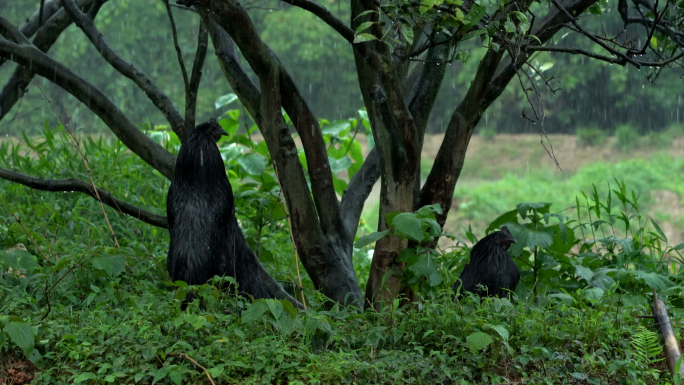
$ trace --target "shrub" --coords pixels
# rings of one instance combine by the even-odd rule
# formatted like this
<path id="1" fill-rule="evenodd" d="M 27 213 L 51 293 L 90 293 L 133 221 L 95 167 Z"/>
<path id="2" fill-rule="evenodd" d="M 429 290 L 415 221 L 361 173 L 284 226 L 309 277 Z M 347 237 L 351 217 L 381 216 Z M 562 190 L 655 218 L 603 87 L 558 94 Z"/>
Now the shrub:
<path id="1" fill-rule="evenodd" d="M 482 138 L 482 139 L 486 141 L 490 141 L 495 139 L 497 133 L 496 129 L 489 127 L 481 127 L 483 128 L 479 129 L 479 134 Z"/>
<path id="2" fill-rule="evenodd" d="M 651 131 L 646 136 L 646 141 L 649 146 L 655 148 L 661 148 L 665 149 L 670 147 L 675 137 L 674 133 L 667 131 L 659 132 L 655 132 Z"/>
<path id="3" fill-rule="evenodd" d="M 596 127 L 586 127 L 582 128 L 576 128 L 577 144 L 578 146 L 585 147 L 589 146 L 596 147 L 600 146 L 604 144 L 606 139 L 606 135 L 604 131 Z"/>
<path id="4" fill-rule="evenodd" d="M 616 141 L 616 145 L 619 150 L 623 152 L 628 152 L 633 150 L 639 147 L 642 139 L 639 134 L 637 130 L 631 125 L 626 124 L 624 125 L 619 125 L 616 129 L 615 133 Z"/>

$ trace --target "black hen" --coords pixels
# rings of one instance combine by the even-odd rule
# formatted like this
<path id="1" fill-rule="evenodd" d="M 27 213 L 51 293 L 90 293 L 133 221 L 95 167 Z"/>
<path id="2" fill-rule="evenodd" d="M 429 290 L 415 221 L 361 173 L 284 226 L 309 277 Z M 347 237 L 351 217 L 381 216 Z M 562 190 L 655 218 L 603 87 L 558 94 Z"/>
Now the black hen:
<path id="1" fill-rule="evenodd" d="M 233 192 L 227 177 L 221 155 L 216 144 L 220 137 L 227 134 L 214 120 L 197 126 L 182 145 L 177 159 L 173 181 L 169 189 L 167 201 L 167 213 L 170 236 L 170 246 L 167 259 L 167 267 L 172 280 L 182 280 L 191 285 L 202 284 L 214 276 L 231 276 L 239 283 L 239 291 L 257 298 L 269 298 L 268 293 L 259 274 L 256 256 L 245 241 L 236 219 Z"/>
<path id="2" fill-rule="evenodd" d="M 470 262 L 465 267 L 459 278 L 462 283 L 462 291 L 467 291 L 475 293 L 481 296 L 493 296 L 504 297 L 508 295 L 509 291 L 514 291 L 520 279 L 519 268 L 509 255 L 507 251 L 511 244 L 517 242 L 506 227 L 502 226 L 500 231 L 493 232 L 480 240 L 471 250 Z M 453 288 L 455 293 L 458 288 L 460 282 L 456 282 Z M 484 290 L 478 287 L 478 285 L 484 286 Z"/>

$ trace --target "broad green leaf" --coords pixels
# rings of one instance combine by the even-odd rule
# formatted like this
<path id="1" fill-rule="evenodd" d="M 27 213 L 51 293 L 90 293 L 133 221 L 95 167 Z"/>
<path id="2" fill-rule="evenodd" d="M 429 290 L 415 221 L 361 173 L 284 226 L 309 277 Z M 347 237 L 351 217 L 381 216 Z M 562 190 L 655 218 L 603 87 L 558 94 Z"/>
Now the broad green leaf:
<path id="1" fill-rule="evenodd" d="M 466 30 L 478 23 L 485 15 L 486 7 L 474 4 L 471 10 L 463 19 L 465 30 Z"/>
<path id="2" fill-rule="evenodd" d="M 665 276 L 656 273 L 638 270 L 634 271 L 634 273 L 636 278 L 641 279 L 650 287 L 660 290 L 664 289 L 672 285 L 672 282 Z"/>
<path id="3" fill-rule="evenodd" d="M 369 14 L 377 14 L 378 12 L 374 10 L 367 10 L 362 12 L 358 15 L 357 15 L 355 19 L 356 19 Z"/>
<path id="4" fill-rule="evenodd" d="M 264 313 L 269 310 L 268 306 L 264 300 L 258 300 L 253 303 L 245 310 L 241 314 L 243 324 L 248 324 L 261 318 Z"/>
<path id="5" fill-rule="evenodd" d="M 80 383 L 95 379 L 97 378 L 96 374 L 88 372 L 84 372 L 80 374 L 72 381 L 75 383 Z"/>
<path id="6" fill-rule="evenodd" d="M 265 171 L 266 163 L 264 157 L 255 153 L 248 153 L 238 158 L 237 161 L 238 165 L 240 165 L 242 169 L 250 175 L 256 176 L 261 174 Z"/>
<path id="7" fill-rule="evenodd" d="M 441 206 L 438 202 L 437 204 L 423 206 L 416 212 L 419 216 L 424 217 L 428 217 L 434 218 L 434 217 L 433 213 L 442 214 L 442 211 Z"/>
<path id="8" fill-rule="evenodd" d="M 481 332 L 474 332 L 466 337 L 466 344 L 473 353 L 478 352 L 491 344 L 493 340 L 489 334 Z"/>
<path id="9" fill-rule="evenodd" d="M 504 326 L 500 325 L 489 325 L 489 328 L 495 331 L 500 335 L 503 340 L 508 340 L 510 336 L 510 334 L 506 328 Z"/>
<path id="10" fill-rule="evenodd" d="M 536 210 L 539 214 L 549 213 L 549 210 L 552 203 L 548 202 L 522 202 L 517 205 L 518 212 L 523 219 L 527 218 L 527 212 L 529 211 Z"/>
<path id="11" fill-rule="evenodd" d="M 389 230 L 385 230 L 380 232 L 376 232 L 360 237 L 354 245 L 354 247 L 359 248 L 365 247 L 367 245 L 375 242 L 382 238 L 390 232 Z"/>
<path id="12" fill-rule="evenodd" d="M 125 269 L 126 259 L 124 256 L 116 256 L 118 255 L 110 256 L 105 255 L 103 256 L 93 257 L 91 260 L 91 264 L 97 269 L 105 271 L 112 278 L 117 276 L 122 273 Z"/>
<path id="13" fill-rule="evenodd" d="M 512 210 L 502 214 L 492 222 L 489 225 L 485 231 L 485 233 L 489 234 L 496 229 L 498 229 L 503 225 L 507 223 L 517 223 L 518 210 Z"/>
<path id="14" fill-rule="evenodd" d="M 334 158 L 329 156 L 328 158 L 331 170 L 332 175 L 336 175 L 340 172 L 347 170 L 352 164 L 351 160 L 347 155 L 339 159 Z"/>
<path id="15" fill-rule="evenodd" d="M 360 24 L 355 31 L 355 32 L 357 35 L 361 33 L 370 27 L 374 24 L 376 24 L 376 22 L 372 21 L 367 21 Z"/>
<path id="16" fill-rule="evenodd" d="M 33 347 L 35 342 L 35 338 L 33 333 L 29 324 L 21 321 L 11 321 L 4 327 L 3 331 L 9 336 L 11 340 L 25 352 L 30 351 Z"/>
<path id="17" fill-rule="evenodd" d="M 411 213 L 401 213 L 394 217 L 391 223 L 392 227 L 401 235 L 404 235 L 416 241 L 421 241 L 424 239 L 425 235 L 421 228 L 421 221 L 417 218 Z"/>
<path id="18" fill-rule="evenodd" d="M 238 100 L 238 98 L 236 94 L 232 93 L 228 93 L 219 97 L 215 102 L 215 108 L 218 109 L 234 102 Z"/>
<path id="19" fill-rule="evenodd" d="M 338 120 L 322 128 L 321 131 L 324 135 L 329 135 L 338 136 L 342 132 L 346 130 L 351 130 L 351 122 L 348 120 Z"/>
<path id="20" fill-rule="evenodd" d="M 0 250 L 0 261 L 8 267 L 10 267 L 15 270 L 23 270 L 32 275 L 36 270 L 40 269 L 40 265 L 38 264 L 35 256 L 25 250 L 18 249 L 7 252 Z"/>
<path id="21" fill-rule="evenodd" d="M 604 292 L 601 288 L 595 287 L 592 288 L 582 289 L 580 293 L 580 297 L 581 299 L 592 300 L 597 300 L 601 298 L 603 296 Z"/>
<path id="22" fill-rule="evenodd" d="M 472 38 L 476 36 L 488 35 L 487 34 L 487 30 L 483 30 L 479 29 L 481 30 L 476 30 L 466 33 L 460 41 L 464 41 Z"/>
<path id="23" fill-rule="evenodd" d="M 591 280 L 594 276 L 594 272 L 590 269 L 584 266 L 580 265 L 575 265 L 575 274 L 588 282 L 591 282 Z"/>
<path id="24" fill-rule="evenodd" d="M 568 306 L 573 304 L 574 300 L 575 301 L 573 297 L 565 293 L 558 293 L 554 294 L 548 295 L 549 298 L 557 298 L 564 304 Z"/>
<path id="25" fill-rule="evenodd" d="M 525 247 L 532 249 L 537 246 L 544 248 L 549 247 L 553 242 L 552 235 L 553 231 L 547 228 L 537 229 L 532 229 L 531 224 L 519 225 L 515 223 L 508 223 L 505 224 L 517 242 L 517 244 L 512 245 L 511 249 L 516 247 L 519 248 Z"/>
<path id="26" fill-rule="evenodd" d="M 281 316 L 283 312 L 283 307 L 279 300 L 267 300 L 265 301 L 268 306 L 270 312 L 276 320 L 280 319 Z"/>
<path id="27" fill-rule="evenodd" d="M 359 43 L 375 40 L 377 40 L 377 38 L 373 35 L 366 33 L 361 33 L 354 38 L 353 42 L 354 44 Z"/>
<path id="28" fill-rule="evenodd" d="M 227 146 L 220 147 L 219 150 L 222 158 L 224 162 L 230 162 L 232 161 L 242 154 L 242 152 L 239 147 L 236 143 L 232 143 Z"/>

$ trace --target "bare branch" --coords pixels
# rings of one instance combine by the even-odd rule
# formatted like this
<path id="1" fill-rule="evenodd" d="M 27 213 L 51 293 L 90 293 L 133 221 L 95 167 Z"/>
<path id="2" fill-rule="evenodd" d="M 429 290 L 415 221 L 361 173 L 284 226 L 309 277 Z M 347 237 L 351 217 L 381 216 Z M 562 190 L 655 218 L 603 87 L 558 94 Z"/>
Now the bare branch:
<path id="1" fill-rule="evenodd" d="M 33 71 L 29 68 L 18 66 L 0 92 L 0 121 L 8 113 L 16 103 L 24 94 L 26 89 L 35 75 Z M 43 52 L 47 52 L 55 42 L 63 31 L 71 24 L 72 20 L 63 9 L 59 8 L 53 16 L 49 18 L 46 17 L 47 21 L 38 31 L 34 39 L 33 44 Z M 101 7 L 95 7 L 92 0 L 78 0 L 79 7 L 85 8 L 90 7 L 91 11 L 97 11 Z M 54 4 L 54 3 L 50 1 L 46 5 L 46 15 Z M 0 66 L 4 62 L 4 58 L 0 56 Z M 92 18 L 96 17 L 96 12 L 92 12 Z M 37 17 L 35 24 L 37 30 Z M 26 44 L 32 44 L 26 40 Z M 31 23 L 31 19 L 26 23 Z M 37 16 L 35 13 L 32 18 Z"/>
<path id="2" fill-rule="evenodd" d="M 72 0 L 63 0 L 64 8 L 76 25 L 81 29 L 104 59 L 115 69 L 120 73 L 133 81 L 148 97 L 152 102 L 162 113 L 166 118 L 174 132 L 182 138 L 184 120 L 169 97 L 155 84 L 154 80 L 133 64 L 124 59 L 109 45 L 95 25 L 92 19 L 81 12 L 76 6 Z"/>
<path id="3" fill-rule="evenodd" d="M 591 40 L 603 48 L 610 53 L 622 58 L 622 61 L 617 64 L 623 65 L 629 63 L 633 65 L 638 68 L 642 66 L 631 57 L 623 53 L 618 50 L 612 48 L 595 36 L 582 28 L 573 16 L 556 0 L 550 0 L 553 5 L 572 23 L 574 27 Z"/>
<path id="4" fill-rule="evenodd" d="M 125 145 L 168 179 L 172 179 L 175 162 L 175 156 L 170 153 L 147 136 L 135 126 L 122 111 L 97 88 L 75 74 L 62 64 L 49 57 L 34 46 L 20 45 L 0 40 L 0 56 L 8 57 L 20 65 L 31 67 L 34 72 L 53 82 L 72 94 L 102 119 L 112 131 Z"/>
<path id="5" fill-rule="evenodd" d="M 323 6 L 313 1 L 307 0 L 282 0 L 285 2 L 308 11 L 316 16 L 338 32 L 342 37 L 350 43 L 353 42 L 355 33 L 352 29 Z"/>
<path id="6" fill-rule="evenodd" d="M 231 87 L 256 123 L 259 127 L 261 121 L 260 117 L 259 106 L 261 94 L 257 86 L 251 79 L 241 64 L 235 43 L 225 30 L 218 26 L 214 20 L 204 10 L 200 9 L 199 12 L 211 36 L 215 51 L 223 72 Z"/>
<path id="7" fill-rule="evenodd" d="M 177 31 L 171 8 L 169 4 L 169 0 L 162 0 L 166 6 L 169 19 L 172 31 L 174 45 L 181 70 L 184 82 L 186 93 L 189 88 L 189 81 L 186 68 L 182 57 L 182 53 L 178 41 Z"/>
<path id="8" fill-rule="evenodd" d="M 57 192 L 66 192 L 77 191 L 88 195 L 96 199 L 99 195 L 100 201 L 122 213 L 129 215 L 144 222 L 157 227 L 168 228 L 167 217 L 148 212 L 129 204 L 114 197 L 109 193 L 97 187 L 95 192 L 90 184 L 77 179 L 47 179 L 34 177 L 0 167 L 0 178 L 16 183 L 24 185 L 30 188 L 42 191 Z"/>
<path id="9" fill-rule="evenodd" d="M 194 61 L 189 86 L 186 88 L 185 133 L 189 133 L 195 126 L 196 104 L 198 93 L 198 89 L 200 84 L 204 62 L 206 57 L 208 42 L 208 34 L 203 21 L 200 20 L 200 23 L 198 37 L 198 44 Z"/>

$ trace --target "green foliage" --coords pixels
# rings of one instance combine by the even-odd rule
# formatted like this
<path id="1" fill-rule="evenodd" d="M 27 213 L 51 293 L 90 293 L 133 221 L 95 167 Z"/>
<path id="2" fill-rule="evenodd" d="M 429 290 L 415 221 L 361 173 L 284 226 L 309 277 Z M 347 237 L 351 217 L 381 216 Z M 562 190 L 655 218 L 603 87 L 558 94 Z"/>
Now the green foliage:
<path id="1" fill-rule="evenodd" d="M 637 130 L 632 126 L 628 124 L 624 124 L 617 126 L 615 131 L 616 143 L 615 143 L 618 149 L 623 152 L 629 152 L 638 148 L 643 144 L 642 139 L 639 134 Z"/>
<path id="2" fill-rule="evenodd" d="M 359 238 L 353 259 L 360 281 L 366 278 L 370 264 L 365 247 L 390 233 L 413 244 L 400 258 L 407 264 L 403 282 L 425 298 L 421 306 L 403 307 L 399 299 L 377 312 L 342 308 L 316 296 L 311 281 L 300 267 L 310 309 L 297 312 L 289 302 L 273 300 L 246 301 L 219 289 L 235 281 L 221 277 L 193 288 L 206 306 L 196 301 L 183 313 L 176 299 L 185 297 L 187 285 L 170 283 L 164 266 L 168 243 L 168 233 L 106 209 L 107 217 L 122 247 L 116 248 L 97 201 L 82 194 L 40 192 L 0 180 L 0 308 L 0 355 L 32 360 L 38 367 L 36 383 L 200 383 L 207 375 L 182 354 L 202 365 L 217 383 L 454 383 L 469 384 L 514 382 L 522 378 L 531 383 L 561 383 L 571 378 L 590 383 L 608 383 L 617 376 L 638 383 L 655 383 L 662 375 L 651 358 L 656 350 L 654 340 L 633 317 L 633 312 L 647 312 L 648 292 L 655 287 L 670 306 L 674 319 L 683 313 L 680 245 L 671 246 L 655 222 L 641 214 L 641 201 L 621 182 L 604 189 L 592 188 L 577 200 L 573 212 L 551 210 L 558 203 L 528 202 L 513 204 L 483 231 L 471 230 L 451 248 L 432 250 L 420 245 L 443 233 L 435 218 L 439 206 L 426 206 L 413 213 L 388 214 L 389 231 Z M 240 222 L 248 241 L 272 274 L 285 283 L 296 281 L 289 231 L 273 170 L 263 143 L 237 110 L 221 115 L 220 124 L 232 135 L 218 143 L 234 188 Z M 468 256 L 468 245 L 478 240 L 473 232 L 483 233 L 506 224 L 519 242 L 511 252 L 524 275 L 515 301 L 469 295 L 456 304 L 452 299 L 451 286 Z M 97 184 L 123 199 L 161 215 L 168 182 L 113 139 L 78 136 Z M 69 138 L 59 129 L 46 129 L 42 138 L 25 137 L 22 145 L 0 144 L 0 165 L 49 178 L 76 177 L 87 181 L 88 175 Z M 331 158 L 342 164 L 336 174 L 344 182 L 357 160 L 353 154 L 355 130 L 367 134 L 363 111 L 360 118 L 322 123 Z M 652 165 L 640 171 L 632 165 L 629 182 L 641 189 L 659 183 L 679 183 L 656 172 L 644 181 Z M 178 139 L 163 126 L 149 127 L 148 134 L 171 151 L 178 151 Z M 581 179 L 601 178 L 603 169 L 598 166 Z M 663 158 L 671 171 L 684 166 Z M 31 239 L 11 214 L 17 214 Z M 12 247 L 23 242 L 27 250 Z"/>
<path id="3" fill-rule="evenodd" d="M 495 128 L 489 127 L 483 127 L 478 130 L 479 135 L 481 135 L 482 139 L 486 141 L 491 141 L 495 139 L 497 132 Z"/>
<path id="4" fill-rule="evenodd" d="M 578 127 L 575 132 L 577 139 L 577 146 L 587 147 L 586 146 L 598 147 L 602 146 L 605 142 L 607 137 L 604 131 L 596 127 L 589 126 L 591 127 Z"/>

